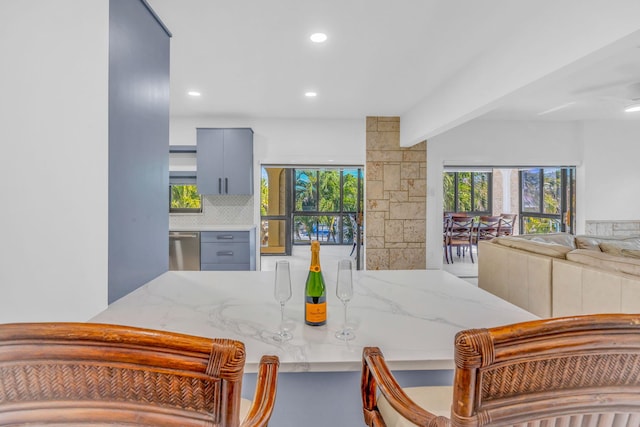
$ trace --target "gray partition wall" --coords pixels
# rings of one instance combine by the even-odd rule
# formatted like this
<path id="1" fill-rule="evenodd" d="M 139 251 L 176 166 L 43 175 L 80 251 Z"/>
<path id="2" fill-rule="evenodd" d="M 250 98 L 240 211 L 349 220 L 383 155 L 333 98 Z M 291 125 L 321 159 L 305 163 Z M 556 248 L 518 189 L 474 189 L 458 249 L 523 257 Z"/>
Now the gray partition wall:
<path id="1" fill-rule="evenodd" d="M 108 302 L 112 302 L 168 270 L 168 224 L 169 100 L 169 82 L 170 34 L 144 0 L 111 0 L 109 23 L 109 217 Z"/>

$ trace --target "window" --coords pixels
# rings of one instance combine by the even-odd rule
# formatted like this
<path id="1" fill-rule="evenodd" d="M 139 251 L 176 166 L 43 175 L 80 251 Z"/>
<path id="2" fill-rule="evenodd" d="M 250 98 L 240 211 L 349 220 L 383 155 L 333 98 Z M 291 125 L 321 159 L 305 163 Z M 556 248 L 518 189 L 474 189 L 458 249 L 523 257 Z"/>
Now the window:
<path id="1" fill-rule="evenodd" d="M 293 205 L 292 219 L 294 244 L 299 243 L 307 243 L 313 239 L 332 244 L 352 244 L 357 230 L 356 219 L 359 211 L 358 206 L 358 200 L 362 193 L 362 170 L 358 168 L 352 169 L 345 168 L 335 169 L 312 169 L 293 169 Z"/>
<path id="2" fill-rule="evenodd" d="M 533 168 L 520 171 L 520 213 L 521 221 L 520 228 L 524 234 L 534 233 L 569 232 L 573 231 L 573 215 L 574 209 L 570 208 L 575 205 L 575 168 L 548 167 L 546 168 Z"/>
<path id="3" fill-rule="evenodd" d="M 170 200 L 169 209 L 170 213 L 198 213 L 202 212 L 202 197 L 198 192 L 195 183 L 195 177 L 171 173 L 170 176 Z"/>
<path id="4" fill-rule="evenodd" d="M 261 173 L 261 191 L 260 208 L 261 214 L 260 251 L 261 255 L 290 255 L 303 245 L 309 245 L 311 240 L 316 239 L 327 245 L 347 245 L 351 247 L 350 255 L 356 258 L 356 268 L 360 269 L 362 233 L 364 227 L 362 214 L 363 204 L 363 169 L 357 166 L 349 167 L 333 167 L 309 166 L 297 168 L 273 165 L 263 165 Z"/>
<path id="5" fill-rule="evenodd" d="M 444 212 L 466 212 L 475 215 L 490 215 L 492 211 L 492 172 L 460 171 L 444 171 L 443 177 Z"/>

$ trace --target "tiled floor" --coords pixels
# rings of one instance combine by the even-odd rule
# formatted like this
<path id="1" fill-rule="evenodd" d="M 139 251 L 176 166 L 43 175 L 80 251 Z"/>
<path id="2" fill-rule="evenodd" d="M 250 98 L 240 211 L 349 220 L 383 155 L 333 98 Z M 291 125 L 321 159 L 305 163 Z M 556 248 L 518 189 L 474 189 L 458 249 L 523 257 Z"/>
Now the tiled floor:
<path id="1" fill-rule="evenodd" d="M 308 270 L 310 262 L 310 245 L 292 245 L 292 256 L 287 256 L 269 255 L 261 256 L 261 270 L 266 271 L 274 271 L 276 261 L 285 259 L 289 261 L 292 270 Z M 322 270 L 331 271 L 337 271 L 337 264 L 340 259 L 350 259 L 353 261 L 355 270 L 355 251 L 353 256 L 350 256 L 352 245 L 322 245 L 320 252 L 320 259 Z"/>
<path id="2" fill-rule="evenodd" d="M 310 261 L 310 250 L 309 246 L 296 246 L 294 245 L 292 249 L 292 256 L 261 256 L 261 269 L 264 271 L 270 271 L 274 270 L 275 262 L 281 259 L 286 259 L 290 261 L 292 269 L 299 270 L 303 270 L 308 269 Z M 447 264 L 443 259 L 443 269 L 477 286 L 477 278 L 478 274 L 477 265 L 477 255 L 474 248 L 474 259 L 475 263 L 472 263 L 469 256 L 461 257 L 454 256 L 453 263 Z M 337 246 L 323 245 L 320 252 L 321 264 L 324 270 L 329 271 L 336 271 L 338 259 L 349 258 L 355 263 L 355 256 L 349 256 L 351 250 L 351 246 Z"/>
<path id="3" fill-rule="evenodd" d="M 457 257 L 454 253 L 453 262 L 448 265 L 443 258 L 443 269 L 477 286 L 478 282 L 478 256 L 474 247 L 474 262 L 472 263 L 469 255 L 468 254 L 464 257 Z"/>

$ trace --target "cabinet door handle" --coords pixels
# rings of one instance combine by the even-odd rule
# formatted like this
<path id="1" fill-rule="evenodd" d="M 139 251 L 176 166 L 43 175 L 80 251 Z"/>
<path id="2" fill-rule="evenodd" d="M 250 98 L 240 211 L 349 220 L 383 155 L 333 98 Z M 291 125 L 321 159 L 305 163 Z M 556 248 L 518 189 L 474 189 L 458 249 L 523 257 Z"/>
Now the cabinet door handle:
<path id="1" fill-rule="evenodd" d="M 219 194 L 222 194 L 222 180 L 223 179 L 219 178 Z"/>
<path id="2" fill-rule="evenodd" d="M 195 233 L 189 233 L 185 234 L 181 233 L 173 233 L 168 236 L 171 238 L 197 238 L 199 234 Z"/>
<path id="3" fill-rule="evenodd" d="M 215 254 L 218 256 L 232 256 L 234 255 L 233 251 L 219 251 Z"/>
<path id="4" fill-rule="evenodd" d="M 216 238 L 220 240 L 233 240 L 234 236 L 232 235 L 217 235 L 217 237 Z"/>
<path id="5" fill-rule="evenodd" d="M 228 194 L 228 178 L 225 177 L 225 193 Z"/>

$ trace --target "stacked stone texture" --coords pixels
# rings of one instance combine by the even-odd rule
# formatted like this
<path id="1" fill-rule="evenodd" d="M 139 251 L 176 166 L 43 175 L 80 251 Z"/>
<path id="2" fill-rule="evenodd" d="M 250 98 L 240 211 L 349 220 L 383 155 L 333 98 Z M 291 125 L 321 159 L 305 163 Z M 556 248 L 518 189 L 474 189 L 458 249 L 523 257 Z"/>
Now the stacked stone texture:
<path id="1" fill-rule="evenodd" d="M 367 270 L 425 269 L 426 265 L 425 241 L 426 237 L 426 141 L 411 147 L 400 147 L 400 117 L 367 117 L 366 150 L 366 210 L 365 237 Z"/>

